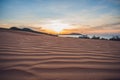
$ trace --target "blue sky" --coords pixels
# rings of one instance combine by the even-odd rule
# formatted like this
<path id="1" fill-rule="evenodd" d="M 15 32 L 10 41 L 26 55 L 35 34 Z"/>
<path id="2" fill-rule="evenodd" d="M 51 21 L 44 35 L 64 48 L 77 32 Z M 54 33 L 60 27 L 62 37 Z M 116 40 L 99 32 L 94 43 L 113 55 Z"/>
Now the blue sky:
<path id="1" fill-rule="evenodd" d="M 72 29 L 71 27 L 68 29 L 66 30 L 70 30 L 74 32 L 81 32 L 81 30 L 86 31 L 90 29 L 97 32 L 97 30 L 108 30 L 108 29 L 110 30 L 105 32 L 120 32 L 120 0 L 0 0 L 0 26 L 7 27 L 13 26 L 15 25 L 19 26 L 23 25 L 30 26 L 33 28 L 38 28 L 43 27 L 44 29 L 44 25 L 48 24 L 51 21 L 58 20 L 62 23 L 68 24 L 72 26 Z"/>

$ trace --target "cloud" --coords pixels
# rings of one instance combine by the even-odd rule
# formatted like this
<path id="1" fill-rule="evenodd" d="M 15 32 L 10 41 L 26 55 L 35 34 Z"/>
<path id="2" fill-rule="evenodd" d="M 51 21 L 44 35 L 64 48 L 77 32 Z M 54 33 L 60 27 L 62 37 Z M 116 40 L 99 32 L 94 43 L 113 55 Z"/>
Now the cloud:
<path id="1" fill-rule="evenodd" d="M 50 21 L 59 20 L 63 23 L 67 24 L 71 26 L 73 26 L 68 29 L 63 30 L 65 31 L 70 32 L 80 32 L 78 33 L 85 32 L 100 32 L 98 31 L 102 32 L 102 30 L 107 32 L 108 31 L 113 32 L 111 31 L 116 31 L 120 30 L 120 17 L 119 13 L 120 13 L 118 5 L 119 5 L 120 1 L 118 0 L 108 0 L 110 1 L 103 0 L 99 1 L 93 0 L 95 2 L 93 2 L 90 0 L 85 1 L 83 0 L 74 0 L 76 1 L 70 0 L 56 0 L 49 1 L 40 0 L 36 0 L 32 2 L 30 1 L 28 2 L 26 1 L 25 3 L 24 1 L 19 3 L 19 1 L 17 1 L 17 4 L 13 2 L 9 3 L 7 4 L 9 5 L 4 6 L 5 8 L 6 14 L 5 12 L 0 20 L 0 26 L 6 27 L 17 26 L 25 26 L 29 27 L 33 29 L 38 29 L 38 30 L 42 28 L 42 29 L 44 28 L 45 30 L 45 26 L 47 23 L 48 25 Z M 9 10 L 8 8 L 9 6 Z"/>
<path id="2" fill-rule="evenodd" d="M 99 29 L 103 29 L 101 30 L 105 29 L 109 29 L 113 30 L 118 29 L 120 30 L 120 22 L 118 22 L 116 23 L 107 24 L 103 25 L 94 27 L 91 28 L 93 29 L 97 29 L 95 30 Z"/>

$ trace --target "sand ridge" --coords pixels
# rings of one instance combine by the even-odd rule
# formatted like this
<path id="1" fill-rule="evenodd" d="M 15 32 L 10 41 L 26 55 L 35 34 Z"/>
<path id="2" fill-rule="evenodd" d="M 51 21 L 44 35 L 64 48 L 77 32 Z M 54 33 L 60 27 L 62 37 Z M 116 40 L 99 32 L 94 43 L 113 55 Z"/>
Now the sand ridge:
<path id="1" fill-rule="evenodd" d="M 39 34 L 28 32 L 21 31 L 7 30 L 0 30 L 0 80 L 120 80 L 120 51 L 119 47 L 120 43 L 119 41 L 96 40 L 82 39 L 71 38 L 67 38 L 51 36 L 43 34 Z"/>

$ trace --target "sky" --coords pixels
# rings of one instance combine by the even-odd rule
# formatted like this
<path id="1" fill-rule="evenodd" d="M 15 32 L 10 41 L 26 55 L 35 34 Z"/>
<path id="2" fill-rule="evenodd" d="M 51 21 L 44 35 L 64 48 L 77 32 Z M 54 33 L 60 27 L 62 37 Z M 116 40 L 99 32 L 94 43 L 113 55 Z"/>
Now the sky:
<path id="1" fill-rule="evenodd" d="M 65 33 L 74 33 L 95 34 L 120 34 L 120 0 L 0 0 L 0 27 L 8 28 L 12 26 L 22 27 L 20 28 L 26 27 L 31 28 L 35 30 L 48 32 L 50 33 L 54 32 Z"/>

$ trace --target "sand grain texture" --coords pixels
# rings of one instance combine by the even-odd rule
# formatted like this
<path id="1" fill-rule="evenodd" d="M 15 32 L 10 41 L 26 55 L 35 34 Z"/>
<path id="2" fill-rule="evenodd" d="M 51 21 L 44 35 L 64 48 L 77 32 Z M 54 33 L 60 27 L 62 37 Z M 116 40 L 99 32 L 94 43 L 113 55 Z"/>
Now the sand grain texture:
<path id="1" fill-rule="evenodd" d="M 98 40 L 80 39 L 70 38 L 66 38 L 51 36 L 42 34 L 38 34 L 27 32 L 22 31 L 6 30 L 0 30 L 0 80 L 120 80 L 120 42 L 116 41 Z"/>

